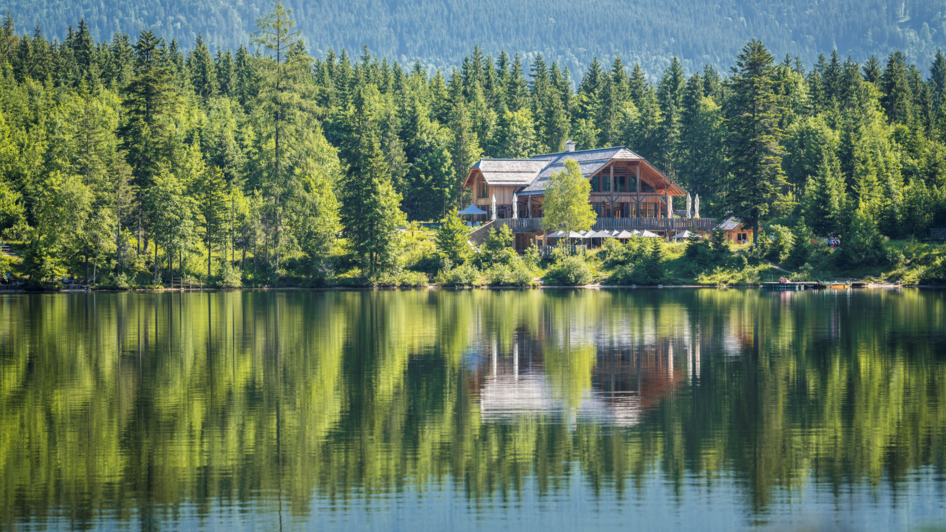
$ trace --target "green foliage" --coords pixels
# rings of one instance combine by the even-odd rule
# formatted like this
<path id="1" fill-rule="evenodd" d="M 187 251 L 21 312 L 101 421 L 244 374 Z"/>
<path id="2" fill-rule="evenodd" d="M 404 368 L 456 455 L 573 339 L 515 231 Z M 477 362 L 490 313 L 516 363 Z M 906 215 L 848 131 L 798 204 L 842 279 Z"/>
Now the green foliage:
<path id="1" fill-rule="evenodd" d="M 133 282 L 126 273 L 122 272 L 105 277 L 96 287 L 99 288 L 117 290 L 127 290 L 133 287 Z"/>
<path id="2" fill-rule="evenodd" d="M 462 264 L 466 261 L 471 249 L 469 242 L 469 230 L 457 213 L 457 209 L 453 209 L 442 221 L 441 225 L 438 229 L 436 235 L 436 243 L 438 251 L 455 264 Z"/>
<path id="3" fill-rule="evenodd" d="M 809 262 L 812 258 L 815 252 L 817 245 L 815 235 L 806 225 L 804 217 L 800 217 L 793 228 L 791 232 L 793 236 L 793 242 L 785 262 L 786 266 L 790 268 L 798 267 Z"/>
<path id="4" fill-rule="evenodd" d="M 930 227 L 946 226 L 946 113 L 942 96 L 946 59 L 922 78 L 923 52 L 896 52 L 863 65 L 836 53 L 806 69 L 802 61 L 776 63 L 759 40 L 746 44 L 725 81 L 719 65 L 698 65 L 685 58 L 648 59 L 667 67 L 647 73 L 642 65 L 583 63 L 575 56 L 488 57 L 477 47 L 462 64 L 439 57 L 412 68 L 365 53 L 355 59 L 306 42 L 300 33 L 312 20 L 292 18 L 294 1 L 276 4 L 258 20 L 251 48 L 224 49 L 219 38 L 197 28 L 182 42 L 167 41 L 182 26 L 163 22 L 154 30 L 95 41 L 98 25 L 79 20 L 72 35 L 58 41 L 30 31 L 19 35 L 10 18 L 5 26 L 0 62 L 0 234 L 29 241 L 22 265 L 24 277 L 63 274 L 85 279 L 120 271 L 154 284 L 172 275 L 209 277 L 224 260 L 239 266 L 248 285 L 273 285 L 277 281 L 322 286 L 358 270 L 360 280 L 403 270 L 431 273 L 441 270 L 441 257 L 404 237 L 405 213 L 411 220 L 449 219 L 450 244 L 441 237 L 437 245 L 454 265 L 469 259 L 462 222 L 446 213 L 469 204 L 470 192 L 460 186 L 479 157 L 524 156 L 562 148 L 566 138 L 577 139 L 579 149 L 626 143 L 701 198 L 704 217 L 731 211 L 752 226 L 804 214 L 807 227 L 824 236 L 848 232 L 857 245 L 839 250 L 837 264 L 853 265 L 859 258 L 845 254 L 871 250 L 865 264 L 885 261 L 864 217 L 855 225 L 856 205 L 863 204 L 879 234 L 891 238 L 925 237 Z M 571 163 L 549 181 L 544 205 L 546 230 L 580 231 L 594 222 L 587 181 Z M 820 264 L 823 245 L 788 256 L 797 245 L 770 231 L 776 240 L 759 239 L 747 259 Z M 696 246 L 679 270 L 699 274 L 718 267 L 741 269 L 722 256 L 729 247 L 718 241 Z M 518 260 L 508 244 L 490 240 L 474 261 L 483 270 Z M 634 245 L 601 253 L 606 268 L 640 265 L 644 253 Z M 540 260 L 530 251 L 525 264 L 535 271 Z M 459 65 L 430 73 L 423 64 Z M 61 14 L 43 24 L 61 24 Z"/>
<path id="5" fill-rule="evenodd" d="M 594 223 L 597 216 L 589 201 L 591 189 L 589 180 L 583 177 L 577 163 L 570 159 L 565 161 L 564 170 L 553 172 L 546 183 L 543 207 L 542 229 L 548 231 L 556 231 L 560 230 L 569 233 L 589 230 Z"/>
<path id="6" fill-rule="evenodd" d="M 731 80 L 730 88 L 732 95 L 728 102 L 727 114 L 730 124 L 729 148 L 731 155 L 731 171 L 733 175 L 730 189 L 725 200 L 735 215 L 745 221 L 748 227 L 757 228 L 760 221 L 766 218 L 785 184 L 782 157 L 784 153 L 781 143 L 782 132 L 779 121 L 784 110 L 782 98 L 777 94 L 776 79 L 776 68 L 772 56 L 759 40 L 753 39 L 742 50 L 736 61 L 737 67 Z"/>
<path id="7" fill-rule="evenodd" d="M 780 264 L 788 258 L 795 241 L 792 231 L 783 226 L 775 224 L 769 228 L 769 235 L 772 239 L 767 247 L 766 258 Z"/>
<path id="8" fill-rule="evenodd" d="M 490 286 L 512 286 L 519 287 L 534 286 L 538 284 L 528 266 L 521 260 L 515 260 L 508 264 L 500 263 L 496 263 L 484 272 L 486 284 Z"/>
<path id="9" fill-rule="evenodd" d="M 664 264 L 665 244 L 661 239 L 652 238 L 650 239 L 641 239 L 644 243 L 641 247 L 641 253 L 639 259 L 635 262 L 630 262 L 617 268 L 612 276 L 608 279 L 609 284 L 622 285 L 654 285 L 666 283 L 670 279 Z"/>
<path id="10" fill-rule="evenodd" d="M 527 267 L 533 270 L 537 269 L 541 260 L 541 256 L 538 247 L 533 239 L 530 246 L 525 251 L 521 258 Z"/>
<path id="11" fill-rule="evenodd" d="M 368 283 L 370 286 L 383 287 L 403 287 L 407 288 L 414 287 L 425 287 L 429 285 L 428 276 L 420 272 L 403 270 L 399 272 L 390 272 L 392 271 L 383 272 L 369 280 Z"/>
<path id="12" fill-rule="evenodd" d="M 226 260 L 221 263 L 219 278 L 219 286 L 223 288 L 239 288 L 243 286 L 242 281 L 242 272 L 229 261 Z"/>
<path id="13" fill-rule="evenodd" d="M 624 243 L 617 239 L 606 239 L 602 247 L 603 263 L 605 267 L 612 268 L 616 267 L 636 264 L 642 261 L 647 255 L 650 249 L 649 241 L 658 239 L 633 238 Z"/>
<path id="14" fill-rule="evenodd" d="M 725 233 L 725 232 L 717 230 L 712 232 L 710 236 L 709 245 L 710 250 L 717 254 L 728 253 L 731 249 L 730 242 Z"/>
<path id="15" fill-rule="evenodd" d="M 589 284 L 594 281 L 595 273 L 582 255 L 568 255 L 560 258 L 547 270 L 543 280 L 544 284 L 550 286 L 580 286 Z"/>
<path id="16" fill-rule="evenodd" d="M 508 266 L 520 260 L 517 253 L 511 246 L 514 238 L 511 230 L 508 225 L 504 225 L 498 230 L 491 228 L 480 251 L 476 258 L 477 265 L 486 270 L 494 265 L 500 264 Z"/>
<path id="17" fill-rule="evenodd" d="M 817 235 L 828 237 L 839 236 L 843 225 L 843 215 L 847 202 L 846 185 L 842 176 L 839 162 L 832 152 L 828 151 L 824 155 L 815 175 L 807 181 L 803 203 L 804 216 L 810 223 L 810 228 Z"/>
<path id="18" fill-rule="evenodd" d="M 886 260 L 886 253 L 884 247 L 884 238 L 880 233 L 866 205 L 862 203 L 858 208 L 853 217 L 849 226 L 845 232 L 841 241 L 841 248 L 838 254 L 838 259 L 842 265 L 853 267 L 868 266 L 874 266 Z"/>
<path id="19" fill-rule="evenodd" d="M 481 275 L 475 266 L 468 262 L 454 267 L 449 261 L 440 272 L 436 275 L 436 283 L 441 286 L 452 287 L 470 287 L 478 285 Z"/>

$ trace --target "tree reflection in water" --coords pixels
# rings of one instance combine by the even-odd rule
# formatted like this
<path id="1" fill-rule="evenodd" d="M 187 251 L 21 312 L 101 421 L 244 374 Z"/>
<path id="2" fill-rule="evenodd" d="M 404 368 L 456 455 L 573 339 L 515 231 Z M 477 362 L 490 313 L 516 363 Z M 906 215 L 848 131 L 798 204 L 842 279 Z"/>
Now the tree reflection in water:
<path id="1" fill-rule="evenodd" d="M 569 494 L 571 482 L 587 482 L 593 499 L 645 498 L 655 471 L 677 493 L 739 491 L 745 523 L 757 523 L 785 504 L 778 493 L 829 485 L 830 498 L 891 485 L 893 493 L 933 481 L 943 490 L 946 413 L 946 325 L 942 293 L 921 291 L 770 294 L 748 291 L 566 291 L 250 292 L 167 294 L 0 295 L 0 523 L 49 522 L 56 517 L 75 527 L 100 526 L 104 522 L 172 522 L 182 514 L 208 515 L 215 508 L 251 508 L 314 523 L 313 499 L 324 500 L 331 511 L 353 508 L 400 493 L 428 493 L 447 487 L 477 512 L 501 511 L 503 503 Z"/>

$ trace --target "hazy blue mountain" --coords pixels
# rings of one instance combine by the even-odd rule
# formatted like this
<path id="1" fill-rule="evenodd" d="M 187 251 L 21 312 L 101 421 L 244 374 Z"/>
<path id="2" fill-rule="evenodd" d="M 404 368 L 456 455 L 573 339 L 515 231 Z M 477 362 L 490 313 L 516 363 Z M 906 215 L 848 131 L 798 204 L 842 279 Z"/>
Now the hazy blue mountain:
<path id="1" fill-rule="evenodd" d="M 528 56 L 537 52 L 579 71 L 594 55 L 606 60 L 618 54 L 628 63 L 640 62 L 651 73 L 661 72 L 673 55 L 681 57 L 688 71 L 708 62 L 724 69 L 749 38 L 758 37 L 777 55 L 799 55 L 809 66 L 819 55 L 833 49 L 859 60 L 898 49 L 925 69 L 937 47 L 946 47 L 946 0 L 664 0 L 343 0 L 286 0 L 313 54 L 333 48 L 358 55 L 365 44 L 374 53 L 408 62 L 418 60 L 430 66 L 454 65 L 477 44 L 493 55 L 501 48 Z M 248 42 L 257 18 L 272 5 L 266 0 L 137 0 L 133 2 L 110 0 L 8 0 L 7 4 L 21 34 L 40 26 L 47 36 L 63 39 L 80 18 L 84 16 L 96 39 L 109 38 L 116 30 L 134 35 L 142 28 L 153 27 L 159 35 L 176 39 L 184 49 L 191 46 L 200 32 L 212 47 L 229 47 Z"/>

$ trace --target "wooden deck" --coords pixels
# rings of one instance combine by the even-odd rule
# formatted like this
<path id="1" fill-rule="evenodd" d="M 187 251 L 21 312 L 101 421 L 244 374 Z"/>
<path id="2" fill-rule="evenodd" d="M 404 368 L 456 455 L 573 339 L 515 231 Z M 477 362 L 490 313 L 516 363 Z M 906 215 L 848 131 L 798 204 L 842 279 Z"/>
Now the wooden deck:
<path id="1" fill-rule="evenodd" d="M 657 231 L 691 231 L 710 232 L 717 226 L 716 219 L 707 218 L 599 218 L 591 229 L 595 231 L 624 231 L 642 230 Z M 498 219 L 493 222 L 493 226 L 498 228 L 502 225 L 507 225 L 515 233 L 532 233 L 542 231 L 542 218 L 519 218 L 517 219 Z"/>

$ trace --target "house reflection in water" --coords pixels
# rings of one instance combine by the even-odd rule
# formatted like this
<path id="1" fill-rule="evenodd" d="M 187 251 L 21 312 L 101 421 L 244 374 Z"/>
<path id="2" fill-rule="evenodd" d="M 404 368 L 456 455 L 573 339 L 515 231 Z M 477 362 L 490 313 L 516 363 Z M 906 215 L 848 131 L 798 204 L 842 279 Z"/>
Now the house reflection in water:
<path id="1" fill-rule="evenodd" d="M 577 384 L 568 380 L 582 378 L 575 375 L 554 375 L 552 365 L 547 363 L 542 343 L 519 334 L 508 352 L 502 352 L 496 342 L 489 343 L 474 364 L 470 386 L 477 390 L 483 422 L 512 422 L 527 417 L 558 417 L 585 423 L 629 427 L 640 423 L 647 414 L 684 385 L 698 383 L 700 371 L 700 348 L 698 340 L 689 338 L 657 340 L 653 343 L 637 345 L 606 345 L 599 342 L 588 376 L 579 386 L 577 400 L 570 402 L 568 390 L 561 389 Z"/>

